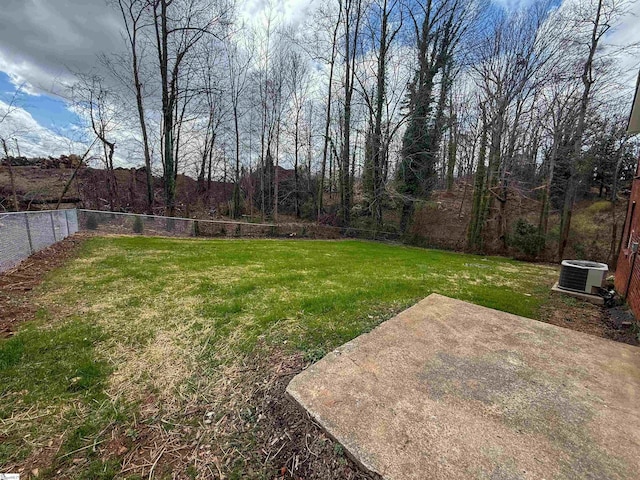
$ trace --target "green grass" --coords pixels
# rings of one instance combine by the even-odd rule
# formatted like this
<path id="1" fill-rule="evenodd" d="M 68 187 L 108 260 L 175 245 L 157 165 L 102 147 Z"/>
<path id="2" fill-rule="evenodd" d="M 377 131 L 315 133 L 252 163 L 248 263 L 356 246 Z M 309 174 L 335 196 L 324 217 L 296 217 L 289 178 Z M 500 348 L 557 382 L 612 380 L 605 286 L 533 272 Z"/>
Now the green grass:
<path id="1" fill-rule="evenodd" d="M 77 258 L 48 278 L 35 297 L 43 307 L 35 320 L 27 324 L 11 339 L 0 341 L 0 419 L 50 408 L 53 414 L 34 421 L 26 420 L 11 431 L 1 428 L 0 466 L 26 457 L 33 449 L 32 444 L 19 440 L 19 436 L 47 437 L 64 434 L 58 458 L 97 440 L 102 430 L 110 424 L 127 424 L 127 416 L 152 393 L 168 412 L 176 398 L 187 398 L 204 377 L 213 375 L 248 354 L 276 348 L 289 352 L 302 351 L 308 360 L 314 360 L 433 292 L 536 319 L 557 271 L 551 267 L 522 263 L 502 258 L 491 258 L 357 241 L 195 240 L 135 237 L 94 238 L 86 242 Z M 85 472 L 95 469 L 112 470 L 114 466 L 90 457 Z"/>
<path id="2" fill-rule="evenodd" d="M 586 211 L 591 214 L 596 214 L 611 211 L 612 205 L 611 201 L 602 200 L 601 201 L 597 201 L 592 204 L 586 208 Z"/>
<path id="3" fill-rule="evenodd" d="M 41 329 L 38 322 L 28 325 L 17 335 L 3 342 L 0 351 L 0 395 L 19 390 L 23 391 L 22 399 L 26 402 L 33 403 L 53 398 L 63 400 L 70 397 L 83 396 L 94 398 L 100 390 L 109 368 L 106 362 L 95 359 L 93 345 L 101 339 L 101 328 L 93 327 L 79 319 L 71 319 L 58 327 L 53 329 Z"/>
<path id="4" fill-rule="evenodd" d="M 114 239 L 95 239 L 86 245 L 80 261 L 71 265 L 50 283 L 65 294 L 67 302 L 84 304 L 92 311 L 92 299 L 99 300 L 100 312 L 93 312 L 107 321 L 106 329 L 115 319 L 138 319 L 121 324 L 122 330 L 114 333 L 127 343 L 145 343 L 158 330 L 189 327 L 195 336 L 205 335 L 212 348 L 222 341 L 234 353 L 252 351 L 258 339 L 271 343 L 287 344 L 292 349 L 334 348 L 379 323 L 381 314 L 407 306 L 431 293 L 435 292 L 535 319 L 546 292 L 548 280 L 556 274 L 551 268 L 520 263 L 502 258 L 490 258 L 357 241 L 329 242 L 318 241 L 306 242 L 262 240 L 240 241 L 199 241 L 139 238 Z"/>

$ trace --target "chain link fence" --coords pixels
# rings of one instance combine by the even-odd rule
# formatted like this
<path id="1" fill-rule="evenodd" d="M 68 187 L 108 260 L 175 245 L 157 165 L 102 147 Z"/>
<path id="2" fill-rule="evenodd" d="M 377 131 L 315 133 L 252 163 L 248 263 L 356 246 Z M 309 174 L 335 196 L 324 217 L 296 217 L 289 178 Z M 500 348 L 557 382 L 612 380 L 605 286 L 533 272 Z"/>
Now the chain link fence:
<path id="1" fill-rule="evenodd" d="M 193 237 L 263 237 L 268 236 L 279 227 L 274 224 L 261 224 L 245 222 L 239 222 L 220 220 L 207 220 L 151 215 L 78 209 L 78 218 L 81 230 L 92 231 L 102 234 L 136 234 L 148 236 Z"/>
<path id="2" fill-rule="evenodd" d="M 61 210 L 22 212 L 12 212 L 0 213 L 0 272 L 5 271 L 15 266 L 30 255 L 55 243 L 78 231 L 78 221 L 77 210 Z"/>
<path id="3" fill-rule="evenodd" d="M 400 235 L 396 233 L 304 223 L 283 223 L 277 224 L 242 222 L 227 220 L 208 220 L 80 209 L 67 210 L 0 213 L 0 272 L 5 271 L 15 266 L 30 255 L 47 247 L 79 231 L 85 231 L 103 234 L 183 237 L 277 238 L 301 238 L 324 239 L 359 238 L 378 240 L 397 240 Z"/>
<path id="4" fill-rule="evenodd" d="M 78 218 L 81 230 L 92 231 L 103 234 L 135 234 L 151 236 L 192 237 L 297 238 L 331 239 L 348 238 L 362 238 L 380 240 L 397 240 L 400 234 L 392 232 L 385 232 L 352 228 L 346 228 L 306 223 L 256 223 L 226 220 L 211 220 L 99 211 L 95 210 L 78 209 Z"/>

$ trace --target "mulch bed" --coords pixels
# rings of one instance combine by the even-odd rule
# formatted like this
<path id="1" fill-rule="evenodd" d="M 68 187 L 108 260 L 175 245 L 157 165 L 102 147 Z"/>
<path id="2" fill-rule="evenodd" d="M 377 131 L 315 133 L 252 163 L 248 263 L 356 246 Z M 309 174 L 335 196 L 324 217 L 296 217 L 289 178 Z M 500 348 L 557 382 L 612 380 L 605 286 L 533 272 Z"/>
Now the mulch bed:
<path id="1" fill-rule="evenodd" d="M 81 234 L 76 234 L 32 255 L 17 266 L 0 274 L 0 338 L 5 338 L 13 335 L 20 323 L 33 318 L 37 307 L 29 300 L 30 292 L 43 281 L 46 274 L 62 265 L 75 254 L 78 248 L 88 236 Z"/>
<path id="2" fill-rule="evenodd" d="M 256 427 L 256 437 L 263 453 L 266 453 L 265 463 L 270 465 L 272 478 L 284 479 L 288 478 L 301 479 L 329 479 L 376 480 L 381 478 L 377 475 L 364 472 L 350 459 L 345 456 L 341 446 L 333 442 L 305 411 L 292 400 L 286 397 L 286 387 L 292 378 L 302 370 L 305 364 L 301 355 L 285 357 L 270 370 L 269 380 L 263 382 L 253 393 L 253 399 L 259 418 L 263 419 Z"/>
<path id="3" fill-rule="evenodd" d="M 619 308 L 607 308 L 584 302 L 576 302 L 572 305 L 563 302 L 560 294 L 553 294 L 549 302 L 543 306 L 540 320 L 548 323 L 619 342 L 639 346 L 636 329 L 631 325 L 620 322 Z"/>

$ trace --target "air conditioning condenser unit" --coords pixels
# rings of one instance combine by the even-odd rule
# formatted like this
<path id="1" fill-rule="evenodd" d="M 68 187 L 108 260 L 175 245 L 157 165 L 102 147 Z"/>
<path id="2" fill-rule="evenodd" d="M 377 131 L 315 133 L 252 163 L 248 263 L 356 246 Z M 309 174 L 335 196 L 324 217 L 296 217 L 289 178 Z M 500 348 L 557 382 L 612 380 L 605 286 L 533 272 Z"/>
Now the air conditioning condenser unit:
<path id="1" fill-rule="evenodd" d="M 558 285 L 559 289 L 589 294 L 598 294 L 601 287 L 602 289 L 609 267 L 605 264 L 596 262 L 579 260 L 562 260 L 561 267 L 560 277 Z"/>

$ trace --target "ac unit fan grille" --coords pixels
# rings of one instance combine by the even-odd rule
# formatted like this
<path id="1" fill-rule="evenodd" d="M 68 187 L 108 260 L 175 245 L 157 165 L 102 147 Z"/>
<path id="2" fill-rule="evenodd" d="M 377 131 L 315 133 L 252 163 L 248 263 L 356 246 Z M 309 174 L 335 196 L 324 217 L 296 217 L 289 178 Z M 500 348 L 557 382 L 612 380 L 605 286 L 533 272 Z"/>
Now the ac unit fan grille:
<path id="1" fill-rule="evenodd" d="M 586 269 L 563 266 L 561 270 L 559 285 L 562 288 L 574 290 L 583 291 L 586 285 L 589 271 Z"/>

